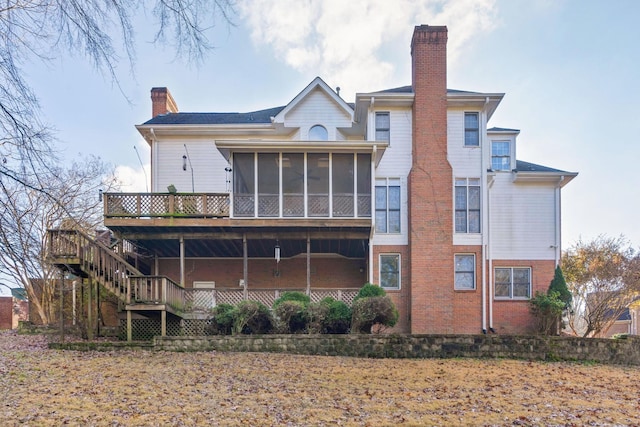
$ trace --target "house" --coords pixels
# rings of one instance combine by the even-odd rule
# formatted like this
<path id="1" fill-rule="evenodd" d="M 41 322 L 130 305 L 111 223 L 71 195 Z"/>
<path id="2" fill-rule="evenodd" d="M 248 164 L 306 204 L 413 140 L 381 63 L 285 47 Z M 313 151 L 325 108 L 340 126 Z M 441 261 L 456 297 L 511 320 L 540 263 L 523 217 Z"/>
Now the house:
<path id="1" fill-rule="evenodd" d="M 318 77 L 286 105 L 245 113 L 181 112 L 167 88 L 152 88 L 152 118 L 136 128 L 151 147 L 151 194 L 105 194 L 105 224 L 121 242 L 114 254 L 84 236 L 57 233 L 51 244 L 60 266 L 78 266 L 76 272 L 103 284 L 125 300 L 129 335 L 137 329 L 154 328 L 164 334 L 187 332 L 198 318 L 194 313 L 220 303 L 254 299 L 270 304 L 281 291 L 295 289 L 309 293 L 314 301 L 328 295 L 350 302 L 360 286 L 369 281 L 385 288 L 401 314 L 395 331 L 417 333 L 521 333 L 529 331 L 532 324 L 528 301 L 535 292 L 546 290 L 561 256 L 561 189 L 578 174 L 517 160 L 517 130 L 487 125 L 505 95 L 447 89 L 446 61 L 447 27 L 422 25 L 415 28 L 411 44 L 412 85 L 356 95 L 350 104 Z"/>
<path id="2" fill-rule="evenodd" d="M 23 289 L 19 288 L 12 288 L 11 290 L 12 296 L 0 296 L 0 330 L 5 329 L 17 329 L 19 322 L 28 320 L 29 304 Z"/>

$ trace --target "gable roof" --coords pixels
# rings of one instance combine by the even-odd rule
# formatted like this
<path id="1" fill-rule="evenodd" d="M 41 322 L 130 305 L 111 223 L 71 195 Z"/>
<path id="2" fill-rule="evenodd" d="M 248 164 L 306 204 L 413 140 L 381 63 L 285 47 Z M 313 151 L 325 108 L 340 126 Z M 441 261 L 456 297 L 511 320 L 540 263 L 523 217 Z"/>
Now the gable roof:
<path id="1" fill-rule="evenodd" d="M 300 102 L 311 92 L 316 89 L 323 91 L 327 95 L 347 114 L 351 117 L 353 117 L 353 108 L 346 102 L 332 89 L 319 77 L 316 77 L 291 101 L 275 116 L 275 122 L 284 122 L 284 119 L 287 113 L 294 109 L 297 105 Z"/>

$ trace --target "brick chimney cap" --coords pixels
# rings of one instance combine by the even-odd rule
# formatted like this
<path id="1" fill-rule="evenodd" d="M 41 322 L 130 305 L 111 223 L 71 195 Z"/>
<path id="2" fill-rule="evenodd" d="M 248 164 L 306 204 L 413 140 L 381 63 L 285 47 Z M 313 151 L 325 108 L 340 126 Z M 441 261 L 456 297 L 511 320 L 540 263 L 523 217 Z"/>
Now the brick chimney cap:
<path id="1" fill-rule="evenodd" d="M 430 32 L 447 32 L 448 30 L 446 26 L 432 26 L 424 24 L 422 25 L 415 26 L 415 32 L 421 31 Z"/>

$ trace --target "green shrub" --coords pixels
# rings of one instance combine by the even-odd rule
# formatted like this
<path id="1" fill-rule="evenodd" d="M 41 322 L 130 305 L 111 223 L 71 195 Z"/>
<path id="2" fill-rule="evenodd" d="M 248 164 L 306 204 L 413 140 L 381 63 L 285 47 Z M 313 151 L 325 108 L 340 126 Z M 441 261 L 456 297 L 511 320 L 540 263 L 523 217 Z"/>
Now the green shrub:
<path id="1" fill-rule="evenodd" d="M 359 291 L 355 298 L 354 297 L 354 302 L 362 298 L 375 297 L 385 296 L 386 292 L 380 286 L 370 283 L 366 283 Z"/>
<path id="2" fill-rule="evenodd" d="M 338 301 L 328 297 L 322 301 L 327 305 L 328 309 L 324 322 L 324 332 L 331 334 L 345 334 L 350 331 L 352 314 L 352 310 L 347 304 L 342 301 Z"/>
<path id="3" fill-rule="evenodd" d="M 279 322 L 279 332 L 286 333 L 298 333 L 307 331 L 308 319 L 307 307 L 303 302 L 294 300 L 286 300 L 274 305 L 275 315 Z"/>
<path id="4" fill-rule="evenodd" d="M 211 324 L 208 329 L 208 334 L 219 335 L 230 335 L 232 331 L 235 313 L 236 308 L 232 305 L 223 303 L 216 306 L 212 310 Z"/>
<path id="5" fill-rule="evenodd" d="M 565 308 L 570 308 L 572 300 L 572 295 L 568 288 L 562 271 L 559 265 L 555 270 L 554 277 L 551 282 L 547 293 L 549 294 L 553 291 L 557 292 L 559 299 L 565 303 Z"/>
<path id="6" fill-rule="evenodd" d="M 297 291 L 287 291 L 282 294 L 279 298 L 275 300 L 272 306 L 275 310 L 280 303 L 287 301 L 297 301 L 302 303 L 306 307 L 310 302 L 310 297 L 304 293 Z"/>
<path id="7" fill-rule="evenodd" d="M 344 334 L 349 332 L 351 324 L 351 318 L 352 314 L 351 309 L 345 302 L 338 301 L 331 297 L 327 297 L 319 302 L 310 304 L 307 308 L 308 323 L 307 328 L 309 333 L 324 334 Z"/>
<path id="8" fill-rule="evenodd" d="M 233 334 L 265 334 L 270 332 L 273 327 L 273 319 L 270 310 L 263 304 L 257 301 L 241 301 L 235 308 L 234 313 Z"/>
<path id="9" fill-rule="evenodd" d="M 556 333 L 563 311 L 565 308 L 565 302 L 560 298 L 560 294 L 555 291 L 549 291 L 549 293 L 536 292 L 535 297 L 530 300 L 530 309 L 535 318 L 537 323 L 536 328 L 538 333 L 548 335 L 552 335 Z"/>
<path id="10" fill-rule="evenodd" d="M 310 303 L 307 307 L 308 324 L 307 327 L 308 333 L 313 334 L 317 334 L 326 333 L 325 326 L 325 320 L 327 316 L 329 309 L 329 305 L 322 300 L 322 301 L 315 303 Z"/>
<path id="11" fill-rule="evenodd" d="M 359 299 L 354 301 L 352 309 L 352 313 L 351 332 L 366 333 L 372 333 L 372 326 L 377 325 L 383 328 L 394 326 L 397 322 L 399 316 L 394 304 L 388 296 L 374 296 Z"/>

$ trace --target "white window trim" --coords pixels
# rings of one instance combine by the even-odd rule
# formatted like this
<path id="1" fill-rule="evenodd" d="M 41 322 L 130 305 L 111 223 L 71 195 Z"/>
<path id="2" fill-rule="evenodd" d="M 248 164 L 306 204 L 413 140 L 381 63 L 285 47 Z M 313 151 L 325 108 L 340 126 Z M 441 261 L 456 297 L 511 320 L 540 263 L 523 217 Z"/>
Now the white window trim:
<path id="1" fill-rule="evenodd" d="M 453 226 L 455 234 L 464 235 L 480 235 L 482 232 L 482 219 L 483 215 L 482 206 L 482 190 L 481 179 L 477 178 L 465 178 L 460 177 L 454 178 L 453 199 Z M 466 231 L 456 231 L 456 187 L 458 187 L 455 181 L 461 181 L 465 180 L 466 198 Z M 478 187 L 480 192 L 480 196 L 479 219 L 480 223 L 478 232 L 473 232 L 469 231 L 470 216 L 469 215 L 470 210 L 469 207 L 469 186 Z M 473 181 L 474 185 L 469 185 Z M 475 185 L 476 181 L 478 185 Z"/>
<path id="2" fill-rule="evenodd" d="M 531 299 L 532 295 L 533 285 L 532 268 L 524 266 L 494 266 L 493 275 L 493 290 L 494 288 L 493 296 L 495 300 L 506 301 L 526 301 Z M 529 297 L 513 297 L 513 269 L 525 269 L 529 270 Z M 508 269 L 512 270 L 511 275 L 510 292 L 510 296 L 499 296 L 495 295 L 496 283 L 495 284 L 496 276 L 496 269 Z"/>
<path id="3" fill-rule="evenodd" d="M 463 114 L 463 147 L 468 148 L 476 148 L 480 147 L 481 143 L 480 131 L 481 127 L 480 117 L 480 113 L 476 111 L 465 111 Z M 468 145 L 466 142 L 466 133 L 467 129 L 466 122 L 466 117 L 469 113 L 470 116 L 472 114 L 477 116 L 478 127 L 474 130 L 477 130 L 478 134 L 477 144 L 473 145 Z M 472 130 L 471 128 L 468 129 Z"/>
<path id="4" fill-rule="evenodd" d="M 403 222 L 402 218 L 403 212 L 403 192 L 402 179 L 394 177 L 377 178 L 377 176 L 374 180 L 373 209 L 372 217 L 376 219 L 377 208 L 376 201 L 376 194 L 375 192 L 376 188 L 384 186 L 386 189 L 387 200 L 386 207 L 386 231 L 380 231 L 376 230 L 374 225 L 374 233 L 382 235 L 401 235 L 402 233 Z M 400 205 L 398 210 L 400 223 L 397 232 L 390 232 L 389 229 L 390 218 L 389 211 L 390 213 L 389 202 L 389 186 L 394 187 L 398 187 L 400 192 Z"/>
<path id="5" fill-rule="evenodd" d="M 402 257 L 400 253 L 380 253 L 378 259 L 378 276 L 380 287 L 386 290 L 391 290 L 396 291 L 401 290 L 402 285 L 401 280 L 402 276 L 401 272 L 402 268 Z M 398 287 L 389 287 L 383 286 L 382 281 L 382 256 L 396 256 L 398 260 Z"/>
<path id="6" fill-rule="evenodd" d="M 391 116 L 390 111 L 378 111 L 374 113 L 374 140 L 377 141 L 386 142 L 390 144 L 391 140 Z M 378 128 L 378 116 L 383 116 L 381 115 L 385 115 L 388 117 L 389 125 L 387 128 Z M 377 140 L 377 131 L 385 131 L 389 134 L 387 140 Z"/>
<path id="7" fill-rule="evenodd" d="M 511 140 L 491 140 L 491 167 L 492 171 L 497 172 L 510 172 L 512 169 L 512 156 L 513 146 Z M 509 151 L 508 155 L 495 156 L 493 152 L 493 143 L 507 143 L 509 147 Z M 497 157 L 502 158 L 508 157 L 509 161 L 509 166 L 505 169 L 494 169 L 493 164 L 493 159 Z"/>
<path id="8" fill-rule="evenodd" d="M 454 290 L 459 291 L 476 291 L 477 289 L 476 282 L 477 278 L 476 253 L 455 253 L 454 256 Z M 460 288 L 456 287 L 455 281 L 455 276 L 457 272 L 456 269 L 456 265 L 455 258 L 458 256 L 473 256 L 473 288 Z"/>

